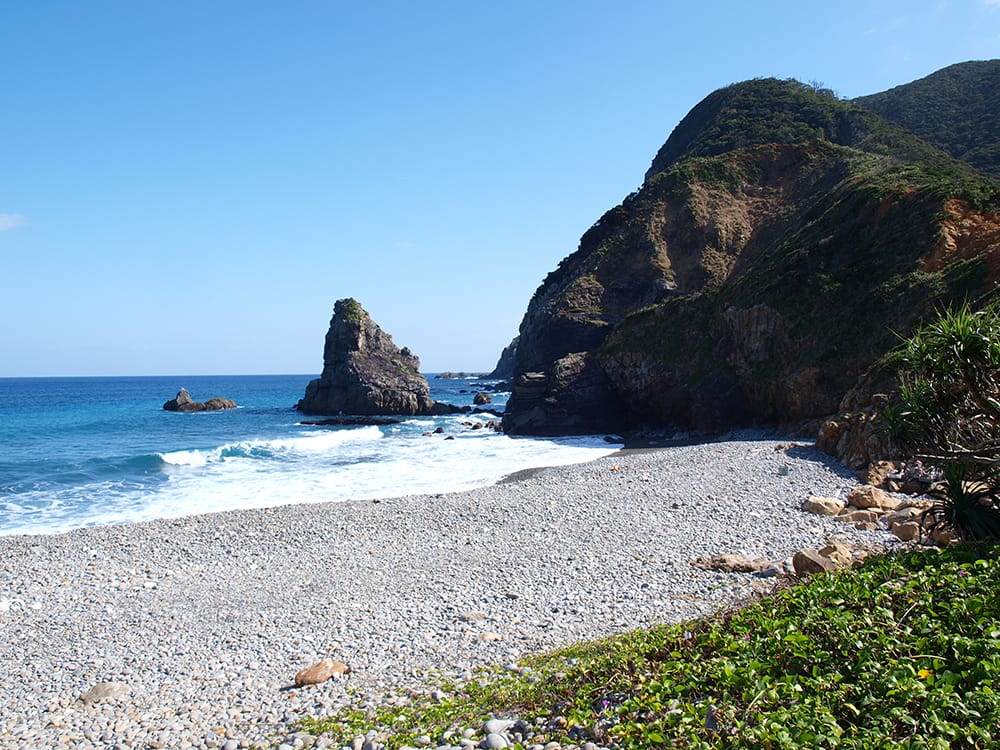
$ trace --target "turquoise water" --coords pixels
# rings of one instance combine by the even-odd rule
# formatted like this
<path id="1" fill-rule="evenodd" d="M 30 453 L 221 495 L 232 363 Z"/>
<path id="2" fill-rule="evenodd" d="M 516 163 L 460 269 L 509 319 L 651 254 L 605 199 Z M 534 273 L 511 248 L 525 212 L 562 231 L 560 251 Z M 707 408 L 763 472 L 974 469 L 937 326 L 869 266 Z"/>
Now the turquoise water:
<path id="1" fill-rule="evenodd" d="M 493 483 L 507 474 L 531 467 L 581 462 L 612 452 L 600 438 L 514 439 L 484 429 L 472 430 L 468 423 L 489 421 L 489 414 L 405 419 L 389 426 L 321 427 L 301 425 L 302 415 L 293 409 L 312 375 L 224 376 L 0 379 L 0 533 L 55 533 L 90 525 L 131 522 L 234 509 L 460 490 Z M 218 396 L 233 399 L 241 407 L 235 410 L 184 414 L 165 412 L 161 405 L 185 386 L 196 401 Z M 458 405 L 471 404 L 474 393 L 487 381 L 436 379 L 429 375 L 433 398 Z M 440 426 L 456 440 L 423 436 Z M 494 405 L 501 412 L 507 394 L 495 394 Z"/>

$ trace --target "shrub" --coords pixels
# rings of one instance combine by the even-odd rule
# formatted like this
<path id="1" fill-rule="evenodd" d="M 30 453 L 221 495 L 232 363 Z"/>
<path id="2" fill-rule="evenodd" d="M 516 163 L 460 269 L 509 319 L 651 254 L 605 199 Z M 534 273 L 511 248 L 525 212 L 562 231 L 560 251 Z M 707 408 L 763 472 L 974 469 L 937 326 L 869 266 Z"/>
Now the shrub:
<path id="1" fill-rule="evenodd" d="M 937 502 L 924 517 L 926 525 L 949 527 L 962 539 L 1000 539 L 1000 323 L 1000 313 L 995 303 L 977 311 L 969 304 L 943 311 L 935 321 L 920 327 L 895 354 L 900 376 L 900 402 L 883 415 L 902 445 L 908 447 L 921 459 L 940 470 L 943 478 L 932 490 Z"/>

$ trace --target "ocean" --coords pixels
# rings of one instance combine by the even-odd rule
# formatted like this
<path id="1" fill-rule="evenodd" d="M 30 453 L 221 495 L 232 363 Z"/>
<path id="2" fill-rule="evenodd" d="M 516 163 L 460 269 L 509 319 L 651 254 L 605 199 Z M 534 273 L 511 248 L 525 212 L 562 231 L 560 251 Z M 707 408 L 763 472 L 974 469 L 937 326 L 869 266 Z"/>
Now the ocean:
<path id="1" fill-rule="evenodd" d="M 129 523 L 218 511 L 456 491 L 489 485 L 518 470 L 588 461 L 616 450 L 599 436 L 549 439 L 513 438 L 467 424 L 492 420 L 490 414 L 408 418 L 386 426 L 321 427 L 300 424 L 306 417 L 293 409 L 313 375 L 265 376 L 108 377 L 100 378 L 0 378 L 0 534 L 51 534 L 94 525 Z M 475 393 L 494 381 L 438 379 L 428 374 L 433 399 L 459 405 L 471 404 Z M 161 407 L 183 387 L 199 402 L 215 396 L 233 399 L 240 408 L 221 412 L 171 413 Z M 498 414 L 502 412 L 508 393 L 490 394 Z M 425 437 L 440 426 L 445 433 Z"/>

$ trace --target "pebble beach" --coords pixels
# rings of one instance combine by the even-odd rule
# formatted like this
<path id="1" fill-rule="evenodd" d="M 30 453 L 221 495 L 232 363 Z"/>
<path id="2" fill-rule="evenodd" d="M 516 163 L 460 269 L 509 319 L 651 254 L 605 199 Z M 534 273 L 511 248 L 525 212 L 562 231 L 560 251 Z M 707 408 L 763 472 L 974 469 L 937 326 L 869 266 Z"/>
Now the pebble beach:
<path id="1" fill-rule="evenodd" d="M 891 543 L 888 531 L 865 531 L 798 509 L 807 495 L 839 496 L 858 484 L 855 476 L 811 445 L 744 435 L 725 441 L 616 454 L 587 464 L 538 470 L 489 487 L 460 493 L 236 511 L 137 524 L 87 528 L 61 535 L 0 537 L 0 748 L 227 748 L 293 745 L 297 721 L 432 683 L 435 677 L 468 679 L 479 666 L 511 664 L 522 655 L 661 622 L 680 621 L 719 610 L 769 586 L 772 578 L 700 570 L 689 564 L 696 557 L 727 553 L 784 561 L 798 549 L 823 546 L 832 536 L 865 546 Z M 329 655 L 349 666 L 349 675 L 295 689 L 296 672 Z M 111 684 L 107 695 L 87 694 L 101 683 Z"/>

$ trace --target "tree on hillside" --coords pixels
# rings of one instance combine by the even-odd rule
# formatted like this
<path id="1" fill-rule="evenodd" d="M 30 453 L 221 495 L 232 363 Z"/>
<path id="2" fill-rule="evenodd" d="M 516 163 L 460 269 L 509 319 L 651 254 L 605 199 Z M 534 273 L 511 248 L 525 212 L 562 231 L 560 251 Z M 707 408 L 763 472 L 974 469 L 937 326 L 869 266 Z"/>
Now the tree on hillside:
<path id="1" fill-rule="evenodd" d="M 899 402 L 883 414 L 897 440 L 928 464 L 940 470 L 942 479 L 931 490 L 937 502 L 924 516 L 925 526 L 951 528 L 959 538 L 973 540 L 1000 540 L 1000 310 L 995 303 L 978 311 L 968 304 L 943 312 L 936 321 L 921 326 L 894 354 L 901 382 Z"/>

